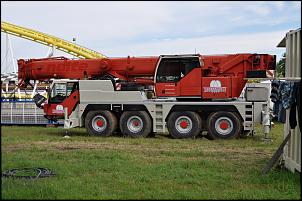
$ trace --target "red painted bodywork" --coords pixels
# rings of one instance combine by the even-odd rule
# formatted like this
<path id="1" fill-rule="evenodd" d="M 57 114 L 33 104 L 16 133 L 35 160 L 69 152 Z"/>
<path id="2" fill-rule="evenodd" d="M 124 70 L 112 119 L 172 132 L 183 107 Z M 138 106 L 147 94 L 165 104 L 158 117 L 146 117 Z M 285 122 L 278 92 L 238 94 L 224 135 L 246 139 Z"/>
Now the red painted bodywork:
<path id="1" fill-rule="evenodd" d="M 223 99 L 239 97 L 247 81 L 248 80 L 244 80 L 248 71 L 274 70 L 275 66 L 275 60 L 274 56 L 265 54 L 260 55 L 250 54 L 236 54 L 232 55 L 221 55 L 199 56 L 203 64 L 200 68 L 194 69 L 184 77 L 175 83 L 155 83 L 156 95 L 160 97 L 199 97 L 205 99 Z M 218 83 L 218 86 L 211 86 L 212 81 Z"/>
<path id="2" fill-rule="evenodd" d="M 52 78 L 59 79 L 83 79 L 88 78 L 99 77 L 105 73 L 111 74 L 112 75 L 123 80 L 132 80 L 135 78 L 146 77 L 154 74 L 156 65 L 159 57 L 141 57 L 137 58 L 135 57 L 100 59 L 87 59 L 75 60 L 69 59 L 62 57 L 55 57 L 57 58 L 34 59 L 25 60 L 23 59 L 18 60 L 18 75 L 19 79 L 26 80 L 48 80 Z"/>
<path id="3" fill-rule="evenodd" d="M 160 57 L 133 57 L 117 58 L 95 59 L 87 59 L 77 60 L 67 59 L 63 57 L 40 59 L 34 59 L 26 60 L 22 59 L 18 60 L 19 74 L 19 79 L 24 80 L 48 80 L 51 78 L 61 79 L 65 78 L 72 79 L 87 79 L 100 76 L 106 73 L 126 81 L 134 81 L 139 83 L 155 85 L 155 92 L 158 97 L 199 97 L 204 99 L 227 98 L 235 98 L 239 96 L 246 82 L 245 78 L 248 71 L 269 70 L 274 70 L 275 66 L 275 56 L 264 54 L 232 54 L 228 55 L 198 55 L 202 64 L 200 68 L 195 68 L 185 76 L 175 83 L 152 83 Z M 214 79 L 216 84 L 212 82 Z"/>
<path id="4" fill-rule="evenodd" d="M 68 109 L 68 116 L 70 115 L 76 106 L 79 102 L 79 92 L 80 91 L 76 90 L 67 97 L 62 103 L 58 103 L 44 104 L 43 109 L 45 114 L 51 118 L 52 117 L 64 117 L 64 108 L 67 107 Z M 62 110 L 57 110 L 57 106 L 60 105 L 61 105 Z"/>
<path id="5" fill-rule="evenodd" d="M 165 83 L 156 83 L 155 86 L 156 95 L 160 97 L 193 97 L 191 96 L 197 97 L 195 96 L 201 97 L 201 68 L 195 68 L 178 82 L 174 83 L 173 82 Z"/>
<path id="6" fill-rule="evenodd" d="M 236 54 L 234 55 L 227 55 L 207 56 L 203 56 L 204 66 L 202 67 L 201 80 L 202 91 L 201 97 L 205 99 L 220 98 L 234 98 L 239 97 L 247 81 L 245 80 L 247 71 L 275 70 L 275 57 L 271 55 L 263 54 L 256 55 L 254 54 Z M 210 84 L 214 80 L 218 80 L 221 84 L 221 88 L 217 90 L 219 93 L 213 93 L 209 90 Z M 215 88 L 211 90 L 215 90 Z"/>

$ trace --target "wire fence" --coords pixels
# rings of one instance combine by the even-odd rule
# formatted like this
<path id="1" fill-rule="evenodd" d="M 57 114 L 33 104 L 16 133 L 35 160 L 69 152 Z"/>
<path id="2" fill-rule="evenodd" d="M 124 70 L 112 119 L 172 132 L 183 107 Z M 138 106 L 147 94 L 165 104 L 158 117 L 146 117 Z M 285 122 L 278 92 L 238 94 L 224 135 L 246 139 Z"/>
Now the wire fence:
<path id="1" fill-rule="evenodd" d="M 56 122 L 49 120 L 44 117 L 44 114 L 43 109 L 38 108 L 33 101 L 1 101 L 1 124 L 20 125 L 18 124 L 37 125 L 58 124 L 63 124 L 60 121 Z"/>

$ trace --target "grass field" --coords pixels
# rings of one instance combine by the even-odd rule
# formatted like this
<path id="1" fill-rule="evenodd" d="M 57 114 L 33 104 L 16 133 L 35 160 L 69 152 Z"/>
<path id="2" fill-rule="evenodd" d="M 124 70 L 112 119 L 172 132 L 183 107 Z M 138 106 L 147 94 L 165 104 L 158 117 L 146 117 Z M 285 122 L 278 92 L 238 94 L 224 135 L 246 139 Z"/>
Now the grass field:
<path id="1" fill-rule="evenodd" d="M 281 142 L 283 137 L 282 124 L 276 124 L 271 133 L 272 142 L 266 143 L 262 140 L 261 127 L 257 127 L 257 132 L 254 136 L 250 136 L 239 139 L 210 141 L 203 137 L 195 139 L 178 140 L 172 139 L 164 135 L 157 135 L 152 138 L 133 139 L 116 136 L 101 138 L 87 135 L 85 129 L 73 129 L 69 131 L 70 138 L 62 138 L 66 132 L 61 128 L 30 127 L 16 126 L 1 126 L 1 139 L 2 171 L 13 168 L 36 167 L 42 167 L 49 168 L 57 174 L 55 177 L 32 180 L 26 180 L 2 178 L 1 194 L 3 199 L 301 199 L 300 182 L 300 173 L 294 174 L 285 169 L 275 168 L 263 177 L 261 171 Z"/>

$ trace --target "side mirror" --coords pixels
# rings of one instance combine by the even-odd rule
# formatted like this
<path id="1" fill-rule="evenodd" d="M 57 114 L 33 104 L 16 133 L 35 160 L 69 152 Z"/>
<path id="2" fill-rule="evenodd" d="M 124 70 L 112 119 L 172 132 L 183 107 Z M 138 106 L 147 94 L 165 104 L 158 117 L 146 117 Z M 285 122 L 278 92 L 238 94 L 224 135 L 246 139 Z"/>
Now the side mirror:
<path id="1" fill-rule="evenodd" d="M 42 108 L 42 104 L 47 100 L 47 98 L 39 94 L 36 94 L 33 98 L 35 103 L 38 108 Z"/>

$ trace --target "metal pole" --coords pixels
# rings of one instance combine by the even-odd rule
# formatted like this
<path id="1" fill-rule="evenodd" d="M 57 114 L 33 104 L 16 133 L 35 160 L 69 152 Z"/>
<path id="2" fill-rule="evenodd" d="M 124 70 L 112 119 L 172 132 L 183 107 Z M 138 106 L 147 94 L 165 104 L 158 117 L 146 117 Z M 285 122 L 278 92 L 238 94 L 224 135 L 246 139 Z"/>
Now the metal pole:
<path id="1" fill-rule="evenodd" d="M 54 44 L 52 47 L 52 56 L 56 55 L 55 54 L 56 46 Z"/>
<path id="2" fill-rule="evenodd" d="M 9 36 L 10 35 L 6 34 L 6 58 L 5 56 L 6 62 L 6 68 L 8 74 L 8 57 L 7 59 L 9 48 Z"/>
<path id="3" fill-rule="evenodd" d="M 19 102 L 21 99 L 21 95 L 20 88 L 18 88 L 18 90 Z"/>
<path id="4" fill-rule="evenodd" d="M 49 47 L 48 50 L 46 57 L 48 57 L 49 59 L 51 52 L 51 47 Z"/>
<path id="5" fill-rule="evenodd" d="M 36 89 L 37 87 L 38 81 L 36 81 L 34 85 L 34 88 L 32 92 L 31 98 L 33 98 L 35 94 Z"/>
<path id="6" fill-rule="evenodd" d="M 76 43 L 76 38 L 74 36 L 73 41 L 75 45 Z M 75 58 L 74 54 L 73 57 L 74 58 Z"/>
<path id="7" fill-rule="evenodd" d="M 53 56 L 54 56 L 55 52 L 56 45 L 55 47 L 55 45 L 51 45 L 53 46 L 49 47 L 47 55 L 48 59 L 49 58 Z"/>
<path id="8" fill-rule="evenodd" d="M 37 110 L 36 112 L 37 107 L 35 105 L 34 108 L 34 112 L 35 120 L 35 124 L 39 123 L 37 121 Z"/>
<path id="9" fill-rule="evenodd" d="M 11 41 L 9 35 L 7 34 L 9 46 L 10 51 L 12 59 L 12 61 L 14 69 L 14 73 L 16 73 L 17 72 L 17 68 L 15 63 L 14 54 L 13 53 Z"/>
<path id="10" fill-rule="evenodd" d="M 69 127 L 70 129 L 70 122 L 68 118 L 68 109 L 66 106 L 64 109 L 64 129 L 67 129 L 65 131 L 66 131 L 65 135 L 69 134 L 68 133 L 67 130 Z"/>
<path id="11" fill-rule="evenodd" d="M 25 122 L 25 103 L 23 103 L 23 111 L 22 109 L 23 115 L 23 125 Z"/>
<path id="12" fill-rule="evenodd" d="M 64 119 L 67 120 L 68 118 L 68 108 L 66 106 L 64 109 Z"/>
<path id="13" fill-rule="evenodd" d="M 13 104 L 11 102 L 10 106 L 11 104 L 11 109 L 10 113 L 11 119 L 11 123 L 13 123 Z"/>
<path id="14" fill-rule="evenodd" d="M 264 134 L 264 139 L 265 141 L 269 141 L 271 140 L 269 135 L 270 131 L 270 127 L 271 123 L 270 118 L 269 108 L 267 104 L 265 104 L 264 106 L 263 104 L 262 118 L 262 122 Z"/>

